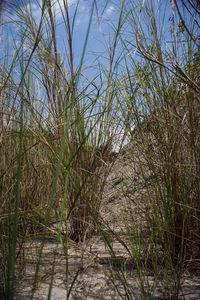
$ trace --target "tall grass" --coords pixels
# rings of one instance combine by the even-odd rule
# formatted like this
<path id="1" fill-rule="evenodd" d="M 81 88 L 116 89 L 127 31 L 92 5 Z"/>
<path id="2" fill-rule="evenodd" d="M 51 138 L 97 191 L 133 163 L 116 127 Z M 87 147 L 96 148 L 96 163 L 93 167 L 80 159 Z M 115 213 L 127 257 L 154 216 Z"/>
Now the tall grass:
<path id="1" fill-rule="evenodd" d="M 25 243 L 31 238 L 39 238 L 41 242 L 35 272 L 31 298 L 33 299 L 39 279 L 39 273 L 46 236 L 54 236 L 57 244 L 61 244 L 66 260 L 66 296 L 68 300 L 78 274 L 69 281 L 68 253 L 69 241 L 82 242 L 88 239 L 98 230 L 102 235 L 113 257 L 117 256 L 110 242 L 99 210 L 107 177 L 111 167 L 110 161 L 116 137 L 123 123 L 123 134 L 121 146 L 129 133 L 141 180 L 146 188 L 142 206 L 138 203 L 137 212 L 142 215 L 143 222 L 139 225 L 131 208 L 129 212 L 130 222 L 124 221 L 126 229 L 126 240 L 109 228 L 115 239 L 123 245 L 137 270 L 138 282 L 142 299 L 149 299 L 153 296 L 158 285 L 162 283 L 163 298 L 177 299 L 180 291 L 182 274 L 189 258 L 198 257 L 200 229 L 200 216 L 199 197 L 200 193 L 199 174 L 200 159 L 199 152 L 199 57 L 198 53 L 196 8 L 186 4 L 182 6 L 173 1 L 171 7 L 167 1 L 159 9 L 151 0 L 140 3 L 120 1 L 113 41 L 108 44 L 108 70 L 100 66 L 100 76 L 90 80 L 82 73 L 92 21 L 98 6 L 98 2 L 92 2 L 85 40 L 82 46 L 79 65 L 75 61 L 73 45 L 76 20 L 80 4 L 78 0 L 73 11 L 65 0 L 59 8 L 66 31 L 66 51 L 61 55 L 57 38 L 58 31 L 53 1 L 47 0 L 42 2 L 40 22 L 32 14 L 31 4 L 25 8 L 15 3 L 14 13 L 20 22 L 15 24 L 18 29 L 18 37 L 12 41 L 15 49 L 12 61 L 6 54 L 1 66 L 2 72 L 0 85 L 1 117 L 1 136 L 0 211 L 0 264 L 1 284 L 5 299 L 13 299 L 17 285 L 17 275 L 24 272 L 23 264 Z M 119 291 L 116 281 L 119 277 L 129 300 L 134 298 L 134 292 L 128 284 L 125 268 L 121 268 L 119 275 L 111 267 L 111 275 L 116 291 Z M 147 277 L 150 267 L 154 276 L 154 284 L 150 283 Z M 47 299 L 51 298 L 53 279 L 52 275 Z M 141 193 L 140 188 L 134 180 L 132 188 Z M 103 71 L 106 79 L 99 88 Z M 171 17 L 170 28 L 164 23 Z M 191 8 L 194 14 L 189 18 Z M 170 39 L 170 47 L 165 39 Z M 159 13 L 163 22 L 159 22 Z M 55 260 L 52 267 L 53 274 Z"/>
<path id="2" fill-rule="evenodd" d="M 169 299 L 177 299 L 180 291 L 182 274 L 187 260 L 198 256 L 199 242 L 199 135 L 199 59 L 194 60 L 194 54 L 198 56 L 197 28 L 194 24 L 195 16 L 189 18 L 187 14 L 190 5 L 185 3 L 183 7 L 175 1 L 172 1 L 171 14 L 169 14 L 169 6 L 167 2 L 162 6 L 163 10 L 150 1 L 144 1 L 137 11 L 132 3 L 128 5 L 129 9 L 126 16 L 132 27 L 132 34 L 122 41 L 127 52 L 126 64 L 125 93 L 121 95 L 126 101 L 129 114 L 128 125 L 135 124 L 135 129 L 131 131 L 134 154 L 138 158 L 140 171 L 146 192 L 146 212 L 142 204 L 141 213 L 145 213 L 145 223 L 136 225 L 136 217 L 133 217 L 132 226 L 128 226 L 127 231 L 129 235 L 133 232 L 134 239 L 130 241 L 131 256 L 137 268 L 140 289 L 144 299 L 150 299 L 156 290 L 150 290 L 147 278 L 149 264 L 154 272 L 154 280 L 159 277 L 164 286 L 163 297 Z M 165 20 L 171 16 L 171 34 L 170 47 L 164 37 L 168 38 L 168 32 L 163 32 L 166 28 Z M 149 232 L 147 239 L 143 237 L 144 226 Z M 140 192 L 138 184 L 133 181 L 133 187 Z M 182 24 L 177 24 L 177 14 L 182 20 Z M 139 55 L 141 62 L 135 59 Z M 135 38 L 135 44 L 131 41 Z"/>
<path id="3" fill-rule="evenodd" d="M 30 236 L 37 236 L 41 233 L 51 233 L 50 228 L 51 224 L 55 223 L 57 240 L 62 243 L 64 252 L 66 256 L 66 273 L 68 268 L 67 254 L 69 237 L 76 242 L 83 241 L 91 235 L 96 229 L 95 225 L 107 172 L 106 162 L 109 158 L 112 141 L 112 132 L 108 130 L 103 135 L 103 128 L 110 110 L 112 98 L 108 99 L 106 106 L 102 109 L 98 107 L 97 103 L 104 93 L 99 91 L 93 83 L 93 90 L 88 91 L 91 85 L 86 85 L 82 92 L 78 88 L 93 15 L 95 2 L 92 4 L 88 27 L 79 65 L 75 66 L 73 54 L 73 34 L 76 15 L 79 3 L 75 7 L 72 23 L 67 2 L 60 9 L 66 29 L 69 55 L 69 63 L 70 77 L 66 69 L 67 65 L 60 57 L 58 53 L 56 22 L 54 8 L 51 1 L 44 1 L 41 10 L 42 14 L 39 24 L 34 18 L 30 7 L 25 9 L 15 6 L 15 13 L 21 22 L 18 28 L 19 36 L 23 36 L 20 46 L 16 43 L 17 47 L 9 72 L 9 65 L 4 67 L 1 86 L 2 120 L 1 136 L 3 141 L 1 149 L 2 164 L 1 169 L 1 265 L 2 283 L 6 299 L 13 299 L 16 281 L 17 264 L 18 258 L 22 257 L 24 244 Z M 32 294 L 33 299 L 38 279 L 38 273 L 45 241 L 43 238 L 36 268 Z M 67 299 L 71 289 L 67 278 Z M 7 108 L 8 118 L 5 112 Z M 50 285 L 49 298 L 51 293 Z"/>

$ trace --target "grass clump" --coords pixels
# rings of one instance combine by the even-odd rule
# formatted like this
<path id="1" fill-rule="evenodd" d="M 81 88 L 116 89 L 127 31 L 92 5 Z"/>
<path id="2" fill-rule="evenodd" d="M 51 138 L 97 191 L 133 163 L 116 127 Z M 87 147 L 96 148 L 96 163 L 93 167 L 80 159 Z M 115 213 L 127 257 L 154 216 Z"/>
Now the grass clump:
<path id="1" fill-rule="evenodd" d="M 57 247 L 60 243 L 66 259 L 66 298 L 69 298 L 78 276 L 78 272 L 70 282 L 69 277 L 69 266 L 68 255 L 69 241 L 83 243 L 97 232 L 101 234 L 114 261 L 118 258 L 107 232 L 123 246 L 129 258 L 131 266 L 135 266 L 141 299 L 150 299 L 156 295 L 158 288 L 164 299 L 178 299 L 180 293 L 182 276 L 188 261 L 199 259 L 200 213 L 200 185 L 199 92 L 199 49 L 197 29 L 199 25 L 197 19 L 199 6 L 198 1 L 166 2 L 159 7 L 152 1 L 135 2 L 120 1 L 118 20 L 111 25 L 114 30 L 113 41 L 109 40 L 108 67 L 99 64 L 99 75 L 91 80 L 85 75 L 83 69 L 89 35 L 96 10 L 99 23 L 101 21 L 96 0 L 92 2 L 86 34 L 78 65 L 75 58 L 73 45 L 76 20 L 80 2 L 76 2 L 72 11 L 66 0 L 59 4 L 59 9 L 53 1 L 46 0 L 41 3 L 39 20 L 34 17 L 32 4 L 25 6 L 22 2 L 11 6 L 20 22 L 16 23 L 18 36 L 13 39 L 14 54 L 12 60 L 8 54 L 1 62 L 0 95 L 1 106 L 0 133 L 1 144 L 0 151 L 0 198 L 0 269 L 3 294 L 6 299 L 14 299 L 18 275 L 24 273 L 25 247 L 29 239 L 38 238 L 41 243 L 38 253 L 31 298 L 34 299 L 46 237 L 54 237 Z M 112 166 L 114 143 L 118 138 L 119 131 L 121 135 L 118 148 L 121 150 L 123 143 L 130 138 L 131 150 L 128 158 L 135 160 L 138 178 L 129 177 L 131 191 L 125 195 L 127 181 L 120 178 L 116 183 L 124 193 L 124 208 L 128 197 L 129 208 L 126 212 L 124 236 L 107 225 L 100 212 L 101 205 L 109 173 Z M 130 287 L 126 261 L 118 270 L 110 266 L 111 277 L 117 296 L 124 298 L 118 285 L 120 281 L 128 299 L 134 299 L 135 291 Z M 66 32 L 66 48 L 63 55 L 59 52 L 58 33 L 56 17 L 57 12 L 61 16 Z M 48 300 L 52 297 L 53 274 L 49 288 Z M 137 207 L 134 212 L 131 205 L 137 202 Z M 55 258 L 52 269 L 53 273 L 55 266 Z M 170 19 L 170 25 L 165 21 Z"/>

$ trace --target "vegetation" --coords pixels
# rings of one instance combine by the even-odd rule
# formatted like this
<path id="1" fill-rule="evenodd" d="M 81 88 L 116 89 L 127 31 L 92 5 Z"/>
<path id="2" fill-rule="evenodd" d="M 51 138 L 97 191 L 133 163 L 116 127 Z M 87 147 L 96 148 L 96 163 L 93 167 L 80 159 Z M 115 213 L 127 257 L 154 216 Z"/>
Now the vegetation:
<path id="1" fill-rule="evenodd" d="M 177 299 L 181 288 L 181 278 L 189 260 L 199 259 L 200 247 L 200 97 L 199 17 L 200 5 L 199 0 L 145 1 L 118 1 L 115 10 L 118 20 L 112 27 L 113 33 L 113 41 L 107 41 L 108 57 L 109 63 L 106 70 L 103 63 L 98 65 L 98 75 L 91 80 L 84 71 L 88 40 L 94 17 L 98 17 L 99 23 L 108 3 L 102 9 L 96 1 L 91 1 L 91 9 L 84 43 L 78 64 L 74 57 L 73 43 L 76 20 L 80 2 L 75 2 L 75 9 L 71 11 L 67 1 L 60 2 L 59 10 L 67 33 L 66 40 L 67 46 L 64 53 L 60 53 L 57 35 L 55 5 L 52 0 L 43 0 L 40 8 L 41 12 L 39 20 L 33 15 L 31 2 L 26 7 L 24 1 L 7 6 L 17 30 L 17 35 L 11 42 L 14 48 L 14 53 L 9 53 L 9 46 L 1 38 L 1 52 L 0 99 L 0 243 L 0 281 L 5 299 L 14 299 L 18 275 L 23 273 L 23 254 L 26 243 L 32 238 L 39 238 L 41 245 L 36 266 L 32 294 L 33 299 L 38 280 L 38 274 L 46 237 L 51 236 L 62 246 L 66 259 L 66 287 L 68 300 L 76 278 L 69 286 L 68 261 L 68 253 L 69 241 L 82 242 L 88 239 L 97 231 L 101 234 L 110 250 L 112 258 L 117 256 L 107 236 L 109 230 L 128 252 L 131 260 L 137 270 L 141 299 L 150 299 L 154 293 L 156 285 L 163 283 L 163 299 Z M 122 135 L 119 148 L 119 153 L 128 137 L 134 146 L 134 154 L 138 160 L 140 175 L 146 186 L 145 205 L 138 206 L 137 213 L 143 216 L 146 223 L 136 222 L 135 212 L 130 208 L 128 213 L 131 221 L 126 224 L 126 242 L 107 226 L 99 212 L 107 177 L 115 160 L 113 150 L 120 131 Z M 134 299 L 134 291 L 130 288 L 125 275 L 126 271 L 123 267 L 118 272 L 111 268 L 111 276 L 117 292 L 116 278 L 121 281 L 129 299 Z M 150 286 L 147 275 L 150 267 L 154 275 L 155 283 L 154 289 Z M 48 300 L 51 296 L 52 282 L 50 283 Z M 140 189 L 133 181 L 134 189 Z"/>

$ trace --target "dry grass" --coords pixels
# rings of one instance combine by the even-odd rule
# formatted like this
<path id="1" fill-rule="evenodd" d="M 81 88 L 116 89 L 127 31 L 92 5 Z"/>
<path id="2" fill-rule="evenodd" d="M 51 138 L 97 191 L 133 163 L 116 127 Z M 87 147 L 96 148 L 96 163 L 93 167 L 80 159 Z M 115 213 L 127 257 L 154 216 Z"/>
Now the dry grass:
<path id="1" fill-rule="evenodd" d="M 134 218 L 134 212 L 129 205 L 129 222 L 124 221 L 125 233 L 133 238 L 123 241 L 117 232 L 113 232 L 115 237 L 125 248 L 136 265 L 141 293 L 145 300 L 152 295 L 143 281 L 151 259 L 151 266 L 155 276 L 163 279 L 167 299 L 178 299 L 180 283 L 186 260 L 198 257 L 200 230 L 200 165 L 199 60 L 197 36 L 198 23 L 196 19 L 198 11 L 193 1 L 182 6 L 173 1 L 171 6 L 163 7 L 160 11 L 163 21 L 158 24 L 156 6 L 150 1 L 140 3 L 121 1 L 118 17 L 112 43 L 108 41 L 108 70 L 102 65 L 99 70 L 100 75 L 91 82 L 82 71 L 87 43 L 97 2 L 93 0 L 84 44 L 79 65 L 75 67 L 75 59 L 73 55 L 73 43 L 75 22 L 80 3 L 76 2 L 76 8 L 71 17 L 67 1 L 61 8 L 61 13 L 67 34 L 66 41 L 66 60 L 58 54 L 56 19 L 52 2 L 46 0 L 42 3 L 40 20 L 38 24 L 29 10 L 25 10 L 19 5 L 14 11 L 21 22 L 17 23 L 19 36 L 12 41 L 16 48 L 13 57 L 10 61 L 8 53 L 1 62 L 0 101 L 1 108 L 0 129 L 0 201 L 0 271 L 2 275 L 2 283 L 6 299 L 13 299 L 15 287 L 15 266 L 23 251 L 26 240 L 34 236 L 41 237 L 42 242 L 35 273 L 35 280 L 33 286 L 33 298 L 45 240 L 44 236 L 50 234 L 52 223 L 57 243 L 61 243 L 66 257 L 66 277 L 68 278 L 68 243 L 70 238 L 76 242 L 84 242 L 98 230 L 102 235 L 113 257 L 115 253 L 106 235 L 106 225 L 99 212 L 105 187 L 106 180 L 110 170 L 109 162 L 112 158 L 113 140 L 118 139 L 117 134 L 122 131 L 121 144 L 131 135 L 137 167 L 128 180 L 132 180 L 132 192 L 138 195 L 138 199 L 145 199 L 147 206 L 137 207 L 137 211 L 145 220 L 149 235 L 144 237 L 144 231 Z M 122 271 L 121 277 L 124 287 L 131 300 L 132 296 Z M 168 51 L 165 30 L 168 29 L 172 47 Z M 167 13 L 171 15 L 170 28 L 166 27 L 165 21 Z M 122 191 L 126 190 L 127 181 L 120 181 Z M 66 278 L 68 297 L 72 287 Z M 162 262 L 157 258 L 162 252 Z M 139 181 L 133 178 L 138 173 Z M 190 10 L 194 13 L 189 20 Z M 181 24 L 177 23 L 177 18 L 182 20 Z M 128 30 L 122 34 L 125 25 Z M 105 82 L 101 81 L 104 72 Z"/>

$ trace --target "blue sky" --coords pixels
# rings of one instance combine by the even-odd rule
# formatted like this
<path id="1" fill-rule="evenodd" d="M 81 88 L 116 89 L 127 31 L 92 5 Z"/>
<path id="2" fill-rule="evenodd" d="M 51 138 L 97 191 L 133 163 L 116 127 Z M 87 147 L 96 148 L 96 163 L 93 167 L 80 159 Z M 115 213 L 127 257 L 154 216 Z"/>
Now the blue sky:
<path id="1" fill-rule="evenodd" d="M 108 18 L 110 22 L 118 19 L 118 13 L 116 9 L 116 3 L 119 1 L 114 1 L 115 5 L 110 1 L 103 0 L 100 6 L 98 2 L 98 12 L 95 6 L 93 17 L 93 23 L 91 29 L 87 47 L 87 55 L 86 60 L 92 57 L 92 53 L 100 53 L 105 52 L 105 38 L 112 35 L 110 28 L 107 24 Z M 74 56 L 77 63 L 80 59 L 86 34 L 91 11 L 92 1 L 94 0 L 80 0 L 79 3 L 75 24 L 73 43 Z M 56 15 L 57 39 L 59 47 L 61 53 L 64 49 L 64 45 L 66 45 L 67 38 L 67 34 L 63 19 L 62 13 L 61 12 L 64 8 L 63 0 L 53 0 L 53 7 Z M 38 24 L 41 16 L 41 10 L 42 0 L 32 0 L 30 1 L 26 0 L 22 0 L 17 3 L 20 7 L 20 9 L 25 10 L 31 11 L 33 16 Z M 12 40 L 12 35 L 16 38 L 15 32 L 17 31 L 18 23 L 17 15 L 13 13 L 4 12 L 4 21 L 7 25 L 6 26 L 6 33 L 7 31 L 6 39 Z M 69 15 L 72 20 L 74 12 L 78 0 L 68 0 L 69 10 Z M 10 0 L 11 4 L 15 2 Z M 98 18 L 100 18 L 100 22 L 98 22 Z"/>
<path id="2" fill-rule="evenodd" d="M 93 17 L 93 21 L 90 32 L 85 59 L 85 65 L 94 67 L 99 58 L 103 63 L 105 68 L 109 62 L 107 60 L 109 56 L 108 46 L 113 44 L 114 33 L 113 26 L 116 28 L 119 16 L 122 0 L 96 0 L 97 10 L 95 5 Z M 81 56 L 86 34 L 92 6 L 93 0 L 68 0 L 69 12 L 70 17 L 72 21 L 75 8 L 79 2 L 78 9 L 74 27 L 73 48 L 75 63 L 78 66 Z M 56 15 L 57 39 L 61 56 L 63 53 L 66 46 L 67 49 L 67 34 L 62 14 L 61 12 L 64 8 L 63 0 L 51 0 L 53 4 L 53 8 Z M 39 23 L 41 12 L 42 0 L 21 0 L 17 1 L 11 0 L 7 0 L 14 4 L 19 5 L 22 10 L 31 12 L 37 23 Z M 171 12 L 170 0 L 155 0 L 154 3 L 155 8 L 159 12 L 158 17 L 162 23 L 165 2 L 166 4 L 166 25 L 169 25 L 168 18 Z M 11 17 L 15 22 L 10 23 L 8 33 L 6 38 L 12 41 L 12 35 L 16 38 L 16 32 L 18 23 L 16 14 L 13 14 L 8 17 L 6 12 L 4 20 L 9 21 Z M 135 1 L 125 1 L 127 8 L 126 12 L 128 12 L 130 6 L 135 6 L 142 3 L 142 0 L 137 0 Z M 167 32 L 166 29 L 162 37 L 165 39 Z M 122 36 L 128 35 L 129 29 L 127 28 L 126 32 Z M 135 52 L 130 47 L 131 55 Z M 144 23 L 143 24 L 143 28 L 145 28 Z"/>
<path id="3" fill-rule="evenodd" d="M 93 20 L 87 45 L 86 53 L 82 70 L 90 81 L 99 73 L 98 64 L 105 70 L 109 70 L 109 46 L 113 46 L 114 35 L 119 17 L 122 0 L 96 0 L 97 8 L 95 7 L 93 15 Z M 74 25 L 73 47 L 74 61 L 75 69 L 79 65 L 88 26 L 93 0 L 51 0 L 56 17 L 57 39 L 61 58 L 66 58 L 68 50 L 67 39 L 67 33 L 63 18 L 61 11 L 63 11 L 64 5 L 63 1 L 67 1 L 69 6 L 69 15 L 72 22 L 72 20 L 77 3 L 79 3 L 76 18 Z M 173 52 L 172 45 L 170 41 L 171 37 L 170 30 L 171 21 L 169 19 L 172 15 L 171 0 L 153 0 L 154 8 L 157 14 L 158 25 L 161 29 L 163 19 L 165 19 L 165 24 L 161 36 L 160 36 L 163 41 L 163 48 L 169 56 L 173 56 Z M 4 32 L 4 48 L 0 55 L 2 60 L 4 54 L 7 55 L 5 49 L 9 52 L 11 58 L 14 51 L 13 37 L 17 46 L 17 31 L 19 30 L 20 24 L 15 10 L 13 13 L 4 12 L 4 21 L 6 24 Z M 134 27 L 132 19 L 129 19 L 127 23 L 123 28 L 121 35 L 126 45 L 128 45 L 128 52 L 123 52 L 127 59 L 131 57 L 138 63 L 142 63 L 142 59 L 136 55 L 136 43 L 134 35 L 131 31 Z M 13 4 L 18 5 L 22 12 L 31 11 L 36 23 L 40 23 L 42 0 L 6 0 Z M 151 48 L 152 39 L 150 29 L 148 16 L 142 15 L 141 22 L 149 47 Z M 137 13 L 144 0 L 126 0 L 124 12 L 126 14 L 130 13 L 130 8 L 136 7 Z M 126 66 L 122 60 L 119 74 L 123 76 L 125 72 L 122 67 Z M 116 58 L 120 53 L 120 42 L 117 47 Z M 70 70 L 67 64 L 65 69 Z M 151 2 L 150 0 L 146 0 L 145 3 Z"/>
<path id="4" fill-rule="evenodd" d="M 87 66 L 91 66 L 94 67 L 94 59 L 98 57 L 102 60 L 105 67 L 106 67 L 106 59 L 108 59 L 108 46 L 113 44 L 114 32 L 111 27 L 116 26 L 119 16 L 122 0 L 96 0 L 98 12 L 95 5 L 93 17 L 93 21 L 87 46 L 85 61 Z M 76 65 L 79 63 L 81 56 L 84 43 L 93 0 L 68 0 L 70 18 L 73 18 L 74 11 L 77 3 L 79 3 L 77 14 L 75 22 L 75 27 L 73 41 L 73 48 Z M 67 40 L 67 34 L 63 18 L 61 12 L 64 8 L 63 0 L 51 0 L 56 15 L 57 31 L 57 39 L 61 55 L 65 48 Z M 165 3 L 166 5 L 165 29 L 163 32 L 163 39 L 170 39 L 169 30 L 170 22 L 168 21 L 171 13 L 171 7 L 170 0 L 154 0 L 154 6 L 158 12 L 158 19 L 160 19 L 160 24 L 162 24 Z M 41 14 L 41 10 L 42 0 L 6 0 L 14 5 L 18 4 L 23 11 L 31 9 L 32 14 L 36 21 L 39 22 Z M 19 25 L 16 14 L 11 14 L 5 13 L 4 20 L 7 24 L 11 17 L 14 22 L 9 23 L 9 31 L 7 28 L 7 35 L 3 34 L 5 38 L 11 41 L 13 37 L 16 38 L 17 25 Z M 130 7 L 143 2 L 142 0 L 126 0 L 125 3 L 127 7 L 126 13 Z M 142 26 L 146 32 L 147 30 L 144 25 L 145 17 L 142 22 Z M 128 36 L 129 29 L 128 27 L 123 37 L 126 35 Z M 129 39 L 131 42 L 131 38 L 129 35 Z M 133 54 L 134 51 L 130 52 Z M 10 48 L 12 47 L 10 43 Z"/>
<path id="5" fill-rule="evenodd" d="M 97 67 L 99 61 L 105 70 L 109 70 L 109 45 L 113 46 L 114 32 L 113 27 L 116 28 L 119 17 L 122 0 L 97 0 L 98 11 L 95 6 L 93 17 L 93 20 L 87 46 L 87 49 L 84 61 L 83 70 L 84 74 L 91 80 L 99 73 Z M 73 50 L 75 63 L 75 67 L 78 67 L 80 61 L 92 7 L 93 0 L 79 0 L 79 5 L 74 27 Z M 163 46 L 167 51 L 172 53 L 171 44 L 165 41 L 170 40 L 170 23 L 169 18 L 171 14 L 171 5 L 169 0 L 154 0 L 154 7 L 157 13 L 158 24 L 162 24 L 164 16 L 164 11 L 166 12 L 165 19 L 165 25 L 161 37 L 164 41 Z M 57 38 L 60 54 L 61 52 L 61 57 L 66 57 L 65 46 L 68 52 L 67 41 L 67 34 L 61 11 L 62 11 L 64 6 L 63 1 L 65 0 L 52 0 L 53 5 L 56 16 Z M 20 25 L 16 12 L 16 11 L 11 14 L 6 13 L 4 16 L 4 20 L 7 25 L 4 36 L 4 42 L 9 41 L 9 54 L 12 55 L 14 49 L 12 39 L 14 38 L 17 46 L 17 35 Z M 16 3 L 21 3 L 20 8 L 23 12 L 27 11 L 31 12 L 37 24 L 39 23 L 41 15 L 41 10 L 42 0 L 21 0 Z M 124 40 L 130 42 L 135 45 L 134 35 L 131 32 L 131 27 L 135 26 L 130 18 L 129 25 L 125 25 L 121 33 Z M 148 31 L 148 43 L 151 48 L 151 35 L 149 23 L 149 19 L 142 15 L 142 26 L 146 37 Z M 142 63 L 142 58 L 135 56 L 135 48 L 129 43 L 127 43 L 129 51 L 124 53 L 128 58 L 133 57 L 137 63 Z M 139 5 L 137 9 L 139 9 L 143 0 L 125 0 L 126 5 L 125 13 L 130 12 L 130 6 L 136 6 L 136 1 Z M 72 20 L 76 5 L 78 0 L 68 0 L 70 20 Z M 124 69 L 123 70 L 124 65 L 123 61 L 119 71 L 118 78 L 126 76 Z M 121 52 L 118 46 L 117 55 Z M 8 0 L 13 3 L 17 1 Z M 69 69 L 68 65 L 65 69 Z M 11 18 L 13 22 L 10 22 Z"/>
<path id="6" fill-rule="evenodd" d="M 102 64 L 105 69 L 109 69 L 109 55 L 108 46 L 113 43 L 114 32 L 111 27 L 117 24 L 120 8 L 121 0 L 103 0 L 101 1 L 97 0 L 97 8 L 95 5 L 93 16 L 93 20 L 87 45 L 86 53 L 82 70 L 89 80 L 92 80 L 98 73 L 98 63 Z M 9 9 L 4 15 L 4 23 L 6 24 L 4 32 L 4 42 L 9 43 L 6 48 L 8 49 L 11 58 L 15 50 L 13 39 L 14 37 L 16 45 L 18 40 L 17 32 L 20 27 L 16 11 L 13 8 L 12 4 L 17 4 L 23 12 L 27 11 L 32 13 L 36 23 L 40 23 L 42 0 L 21 0 L 17 1 L 9 0 L 12 8 L 12 14 Z M 89 21 L 93 0 L 68 0 L 69 10 L 69 15 L 72 21 L 77 2 L 79 2 L 74 28 L 73 45 L 74 61 L 75 67 L 79 66 Z M 67 37 L 67 33 L 62 14 L 61 12 L 64 8 L 63 0 L 52 0 L 54 10 L 56 17 L 57 40 L 61 57 L 66 57 L 66 48 L 68 52 Z M 6 53 L 4 49 L 2 53 Z M 65 67 L 69 69 L 69 66 Z"/>

